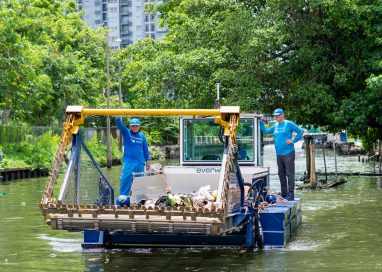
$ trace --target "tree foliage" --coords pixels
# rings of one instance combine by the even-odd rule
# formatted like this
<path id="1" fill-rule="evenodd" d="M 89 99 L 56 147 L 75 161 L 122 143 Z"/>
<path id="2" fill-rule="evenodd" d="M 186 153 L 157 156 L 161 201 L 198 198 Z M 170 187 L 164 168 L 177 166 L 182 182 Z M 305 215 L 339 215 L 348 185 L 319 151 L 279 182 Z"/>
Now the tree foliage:
<path id="1" fill-rule="evenodd" d="M 221 92 L 223 104 L 239 104 L 244 111 L 272 112 L 275 107 L 285 107 L 289 117 L 300 123 L 325 126 L 330 130 L 346 129 L 356 136 L 365 135 L 372 140 L 381 137 L 382 120 L 379 114 L 381 107 L 381 53 L 381 32 L 382 2 L 377 0 L 349 0 L 345 1 L 327 0 L 294 1 L 284 0 L 258 1 L 232 0 L 172 0 L 151 9 L 161 13 L 161 24 L 170 30 L 160 42 L 146 39 L 122 51 L 121 58 L 127 60 L 123 80 L 128 90 L 126 96 L 134 107 L 161 105 L 165 107 L 213 107 L 215 98 L 215 80 L 220 78 L 222 86 Z"/>
<path id="2" fill-rule="evenodd" d="M 26 121 L 31 124 L 48 124 L 55 120 L 62 118 L 65 109 L 68 104 L 93 104 L 96 97 L 101 93 L 104 75 L 104 33 L 91 30 L 81 19 L 81 14 L 77 13 L 77 6 L 74 0 L 63 1 L 49 0 L 2 0 L 0 6 L 0 108 L 11 110 L 13 119 Z"/>
<path id="3" fill-rule="evenodd" d="M 289 118 L 299 123 L 324 126 L 331 130 L 346 129 L 355 136 L 364 136 L 370 143 L 381 137 L 382 63 L 382 2 L 378 0 L 295 0 L 165 0 L 159 5 L 147 4 L 150 12 L 161 12 L 161 25 L 167 27 L 168 33 L 160 40 L 145 39 L 122 50 L 118 56 L 122 69 L 122 87 L 125 106 L 137 108 L 165 107 L 182 108 L 212 108 L 216 97 L 216 80 L 220 78 L 222 105 L 238 104 L 243 111 L 271 113 L 275 107 L 284 107 Z M 105 82 L 105 30 L 93 31 L 82 21 L 74 0 L 0 0 L 0 108 L 11 110 L 12 118 L 33 124 L 47 124 L 62 118 L 65 107 L 69 104 L 80 104 L 100 107 L 105 100 L 101 93 Z M 115 63 L 111 61 L 112 92 L 117 89 Z"/>

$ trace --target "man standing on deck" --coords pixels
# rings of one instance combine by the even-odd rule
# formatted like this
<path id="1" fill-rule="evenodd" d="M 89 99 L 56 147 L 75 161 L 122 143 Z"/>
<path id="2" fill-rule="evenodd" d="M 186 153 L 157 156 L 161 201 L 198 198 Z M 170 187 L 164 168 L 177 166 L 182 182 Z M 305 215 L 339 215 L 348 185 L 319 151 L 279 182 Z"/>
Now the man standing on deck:
<path id="1" fill-rule="evenodd" d="M 150 158 L 148 149 L 148 145 L 144 133 L 139 132 L 140 128 L 140 121 L 136 118 L 131 119 L 130 124 L 130 130 L 125 126 L 123 122 L 121 117 L 116 118 L 116 123 L 123 137 L 124 149 L 123 163 L 123 167 L 120 179 L 120 195 L 125 195 L 130 196 L 131 187 L 133 178 L 132 173 L 135 172 L 143 172 L 146 165 L 146 170 L 150 170 Z"/>
<path id="2" fill-rule="evenodd" d="M 284 112 L 281 108 L 275 110 L 273 114 L 275 118 L 276 123 L 268 129 L 266 129 L 264 122 L 260 122 L 261 131 L 265 134 L 273 134 L 277 158 L 278 172 L 281 188 L 281 196 L 289 200 L 294 200 L 295 178 L 295 156 L 294 143 L 300 140 L 304 130 L 299 127 L 294 123 L 290 121 L 285 119 Z M 295 137 L 292 140 L 292 135 L 293 131 L 297 133 Z"/>

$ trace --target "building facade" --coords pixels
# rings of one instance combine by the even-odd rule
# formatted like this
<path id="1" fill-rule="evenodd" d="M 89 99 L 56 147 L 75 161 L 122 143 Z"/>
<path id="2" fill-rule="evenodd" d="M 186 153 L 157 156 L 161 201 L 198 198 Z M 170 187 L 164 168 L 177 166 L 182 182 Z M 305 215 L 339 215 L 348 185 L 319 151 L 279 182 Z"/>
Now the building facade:
<path id="1" fill-rule="evenodd" d="M 160 38 L 166 33 L 167 29 L 158 27 L 158 23 L 160 16 L 159 14 L 146 13 L 146 4 L 149 3 L 157 4 L 161 1 L 145 0 L 77 0 L 78 10 L 84 12 L 82 18 L 89 26 L 95 29 L 105 26 L 109 31 L 108 35 L 109 39 L 110 48 L 114 49 L 121 48 L 145 38 L 151 38 L 156 39 Z"/>

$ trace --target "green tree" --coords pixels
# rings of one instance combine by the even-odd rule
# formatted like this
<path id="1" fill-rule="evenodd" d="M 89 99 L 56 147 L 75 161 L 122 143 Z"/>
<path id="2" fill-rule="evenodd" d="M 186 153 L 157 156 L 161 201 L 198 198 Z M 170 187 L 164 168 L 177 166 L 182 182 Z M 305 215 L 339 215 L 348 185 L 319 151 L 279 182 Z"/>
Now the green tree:
<path id="1" fill-rule="evenodd" d="M 287 38 L 283 44 L 283 50 L 287 52 L 277 70 L 280 77 L 285 83 L 273 96 L 277 98 L 278 102 L 273 104 L 274 107 L 285 105 L 299 122 L 306 124 L 324 125 L 334 131 L 341 129 L 346 129 L 355 136 L 363 137 L 371 142 L 382 138 L 381 130 L 382 122 L 377 113 L 381 108 L 382 96 L 381 91 L 380 76 L 373 76 L 381 73 L 381 29 L 382 3 L 378 1 L 308 1 L 289 1 L 279 0 L 273 2 L 269 10 L 278 21 L 279 30 Z M 278 82 L 277 78 L 274 83 Z"/>
<path id="2" fill-rule="evenodd" d="M 25 121 L 31 124 L 48 124 L 55 120 L 63 118 L 65 107 L 69 104 L 93 104 L 96 98 L 101 92 L 104 80 L 104 57 L 105 47 L 104 40 L 105 32 L 91 30 L 81 19 L 81 14 L 77 12 L 77 6 L 74 0 L 61 1 L 47 0 L 26 0 L 20 1 L 14 0 L 0 1 L 0 68 L 2 72 L 0 76 L 0 98 L 2 108 L 11 110 L 12 117 L 17 120 Z"/>
<path id="3" fill-rule="evenodd" d="M 130 47 L 123 52 L 123 58 L 130 60 L 124 72 L 124 81 L 129 91 L 126 96 L 135 106 L 144 105 L 160 105 L 166 107 L 212 107 L 216 98 L 215 85 L 216 78 L 222 81 L 222 96 L 226 104 L 232 103 L 238 99 L 246 103 L 247 110 L 253 108 L 253 104 L 250 100 L 245 99 L 245 95 L 252 95 L 257 92 L 258 81 L 248 74 L 253 66 L 248 68 L 243 62 L 248 52 L 249 34 L 253 31 L 250 26 L 253 20 L 251 12 L 245 9 L 243 4 L 228 0 L 223 1 L 171 1 L 159 7 L 157 11 L 161 12 L 163 20 L 163 25 L 167 25 L 169 30 L 165 37 L 160 42 L 147 39 Z M 237 92 L 243 95 L 239 99 Z M 237 77 L 240 72 L 244 75 Z"/>
<path id="4" fill-rule="evenodd" d="M 212 107 L 215 97 L 215 80 L 221 78 L 223 104 L 239 104 L 244 111 L 256 111 L 270 112 L 276 107 L 286 108 L 289 117 L 301 124 L 311 124 L 325 126 L 330 130 L 347 129 L 356 136 L 365 134 L 371 140 L 381 136 L 379 130 L 382 124 L 378 114 L 381 103 L 381 22 L 382 3 L 378 1 L 351 0 L 343 1 L 327 0 L 298 1 L 278 0 L 265 1 L 203 0 L 166 1 L 152 10 L 161 12 L 162 24 L 170 30 L 160 42 L 147 39 L 124 50 L 120 57 L 128 60 L 124 75 L 124 84 L 128 90 L 125 96 L 136 107 L 161 105 L 168 107 Z"/>

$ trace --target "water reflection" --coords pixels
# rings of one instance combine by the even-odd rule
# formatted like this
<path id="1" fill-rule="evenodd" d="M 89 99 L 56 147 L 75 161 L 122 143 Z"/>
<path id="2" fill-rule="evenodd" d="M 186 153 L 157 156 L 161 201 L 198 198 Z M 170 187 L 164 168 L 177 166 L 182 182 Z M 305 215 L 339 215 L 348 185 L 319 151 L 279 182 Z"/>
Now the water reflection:
<path id="1" fill-rule="evenodd" d="M 122 268 L 125 271 L 173 271 L 177 270 L 188 271 L 254 271 L 254 266 L 260 268 L 264 265 L 263 261 L 268 260 L 259 255 L 264 255 L 264 252 L 258 251 L 247 251 L 239 249 L 179 249 L 175 248 L 169 249 L 157 249 L 153 248 L 149 249 L 141 249 L 109 250 L 111 251 L 85 251 L 82 253 L 85 263 L 86 271 L 115 271 Z M 279 258 L 276 262 L 273 258 L 273 262 L 277 263 L 277 271 L 284 271 Z M 259 263 L 253 261 L 255 256 L 259 256 Z"/>

